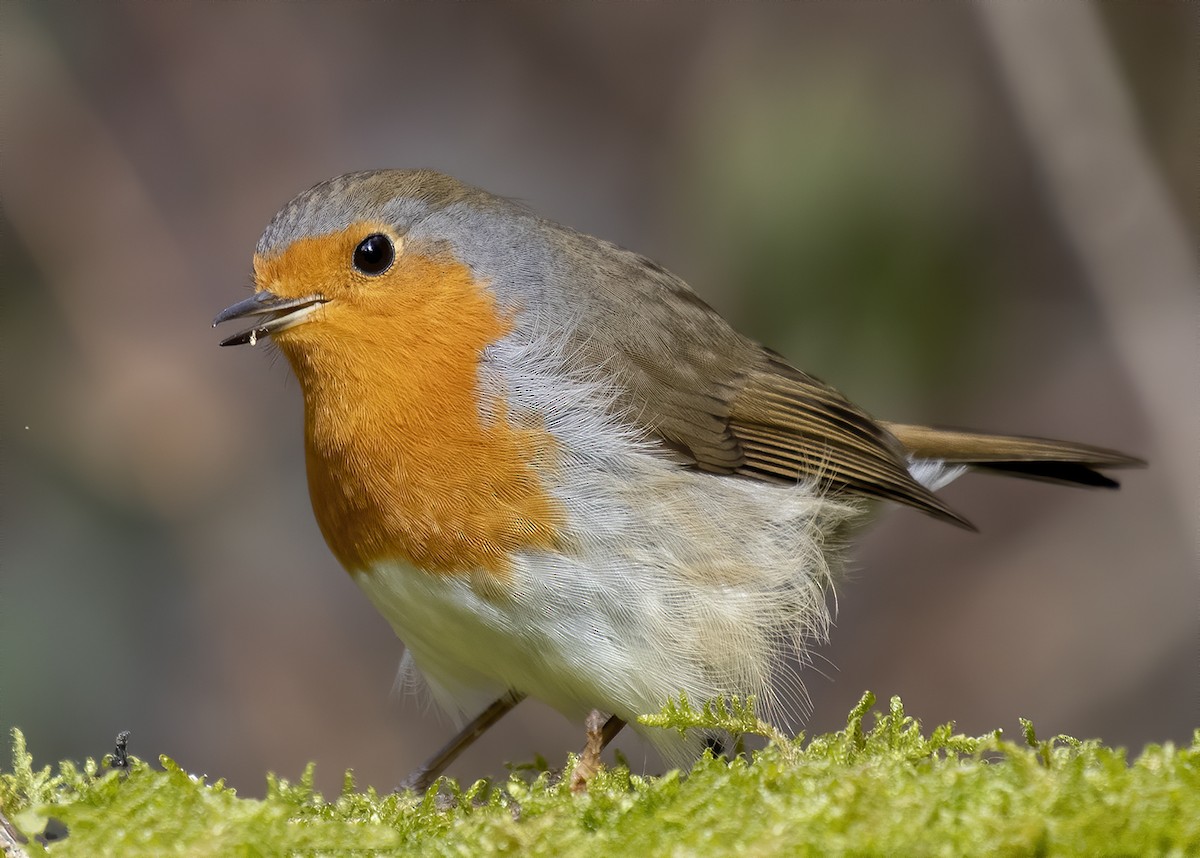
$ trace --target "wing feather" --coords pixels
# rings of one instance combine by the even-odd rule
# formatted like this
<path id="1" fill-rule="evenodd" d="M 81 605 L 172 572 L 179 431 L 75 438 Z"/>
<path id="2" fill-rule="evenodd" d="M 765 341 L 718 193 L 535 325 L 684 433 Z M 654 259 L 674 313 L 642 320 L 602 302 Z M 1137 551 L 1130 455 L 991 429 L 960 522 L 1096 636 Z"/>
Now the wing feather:
<path id="1" fill-rule="evenodd" d="M 573 233 L 582 282 L 594 281 L 597 271 L 622 282 L 602 286 L 604 301 L 584 301 L 579 349 L 619 378 L 623 410 L 663 440 L 666 445 L 703 470 L 774 482 L 816 479 L 828 489 L 895 500 L 964 526 L 970 526 L 909 474 L 906 450 L 887 430 L 829 386 L 789 365 L 782 357 L 737 333 L 680 279 L 642 257 L 593 238 Z M 613 294 L 619 294 L 627 316 L 623 321 L 611 319 Z"/>

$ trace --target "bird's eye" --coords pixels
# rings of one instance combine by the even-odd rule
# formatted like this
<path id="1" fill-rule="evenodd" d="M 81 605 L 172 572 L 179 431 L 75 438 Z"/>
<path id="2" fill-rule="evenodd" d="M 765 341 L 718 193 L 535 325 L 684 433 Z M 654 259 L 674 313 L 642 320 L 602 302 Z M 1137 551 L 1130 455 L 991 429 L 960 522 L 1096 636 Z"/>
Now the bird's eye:
<path id="1" fill-rule="evenodd" d="M 374 276 L 382 274 L 390 268 L 395 258 L 395 250 L 392 242 L 386 235 L 376 233 L 368 236 L 360 242 L 354 250 L 353 259 L 353 265 L 361 273 Z"/>

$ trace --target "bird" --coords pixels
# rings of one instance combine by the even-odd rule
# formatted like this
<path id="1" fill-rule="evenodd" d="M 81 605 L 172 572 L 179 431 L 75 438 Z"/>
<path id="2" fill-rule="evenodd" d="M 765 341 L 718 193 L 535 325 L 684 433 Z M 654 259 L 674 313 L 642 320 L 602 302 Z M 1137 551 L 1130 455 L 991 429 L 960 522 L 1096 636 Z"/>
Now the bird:
<path id="1" fill-rule="evenodd" d="M 1138 458 L 1090 444 L 882 422 L 779 354 L 739 333 L 678 277 L 645 256 L 540 217 L 525 205 L 430 170 L 388 170 L 348 173 L 319 183 L 288 202 L 267 225 L 253 253 L 253 294 L 218 313 L 212 325 L 248 318 L 252 326 L 222 340 L 222 347 L 272 341 L 292 368 L 303 397 L 305 465 L 312 510 L 330 551 L 405 643 L 403 670 L 421 681 L 461 730 L 401 783 L 403 788 L 426 790 L 467 745 L 527 696 L 540 700 L 586 728 L 587 740 L 571 786 L 583 790 L 603 748 L 626 723 L 639 730 L 672 761 L 697 756 L 703 738 L 639 726 L 637 718 L 684 694 L 693 701 L 753 696 L 767 720 L 784 720 L 805 700 L 800 669 L 831 629 L 830 595 L 842 572 L 847 542 L 881 502 L 895 502 L 962 528 L 974 527 L 935 493 L 968 470 L 1087 486 L 1117 487 L 1100 469 L 1143 465 Z"/>

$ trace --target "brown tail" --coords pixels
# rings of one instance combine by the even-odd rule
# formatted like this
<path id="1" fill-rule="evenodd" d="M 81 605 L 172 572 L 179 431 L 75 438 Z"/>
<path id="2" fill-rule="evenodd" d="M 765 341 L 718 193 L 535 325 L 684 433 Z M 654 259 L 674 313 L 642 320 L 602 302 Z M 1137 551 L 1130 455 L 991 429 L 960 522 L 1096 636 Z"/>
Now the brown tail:
<path id="1" fill-rule="evenodd" d="M 961 464 L 1015 476 L 1058 483 L 1111 488 L 1119 488 L 1119 484 L 1096 469 L 1145 466 L 1145 461 L 1108 449 L 1077 443 L 1031 437 L 990 435 L 963 431 L 902 424 L 882 423 L 915 458 L 940 460 L 950 464 Z"/>

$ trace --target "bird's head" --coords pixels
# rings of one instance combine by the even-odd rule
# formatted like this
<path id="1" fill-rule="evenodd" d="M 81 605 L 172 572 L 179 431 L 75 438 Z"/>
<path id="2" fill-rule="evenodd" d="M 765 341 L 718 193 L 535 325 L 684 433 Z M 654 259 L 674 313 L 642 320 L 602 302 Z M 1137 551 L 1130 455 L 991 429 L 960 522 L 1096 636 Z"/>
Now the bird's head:
<path id="1" fill-rule="evenodd" d="M 373 362 L 451 361 L 464 350 L 474 353 L 504 334 L 514 311 L 497 303 L 492 272 L 508 269 L 506 257 L 522 239 L 521 223 L 533 220 L 511 203 L 434 172 L 390 170 L 344 175 L 320 184 L 295 198 L 276 215 L 259 241 L 254 258 L 254 295 L 221 311 L 213 325 L 237 319 L 254 319 L 252 326 L 223 340 L 222 345 L 254 344 L 268 335 L 282 349 L 304 385 L 315 374 L 359 371 Z M 509 241 L 495 241 L 498 223 L 514 234 Z"/>

